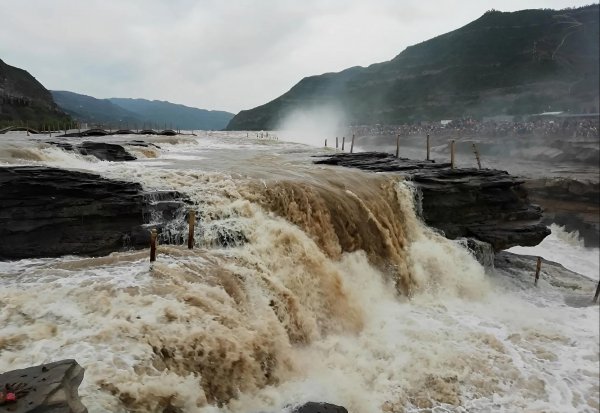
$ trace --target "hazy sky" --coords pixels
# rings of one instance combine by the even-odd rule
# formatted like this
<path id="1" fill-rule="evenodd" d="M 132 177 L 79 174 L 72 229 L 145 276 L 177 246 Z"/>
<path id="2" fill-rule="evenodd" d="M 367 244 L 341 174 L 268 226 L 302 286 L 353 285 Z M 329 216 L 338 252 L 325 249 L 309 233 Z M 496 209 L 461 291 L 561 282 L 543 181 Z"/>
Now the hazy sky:
<path id="1" fill-rule="evenodd" d="M 491 9 L 509 11 L 527 8 L 562 8 L 591 4 L 593 0 L 469 0 L 457 1 L 393 0 L 49 0 L 0 0 L 0 59 L 11 65 L 26 69 L 49 89 L 68 90 L 99 97 L 137 97 L 166 100 L 197 107 L 235 112 L 262 104 L 284 93 L 303 77 L 392 59 L 406 47 L 460 27 Z"/>

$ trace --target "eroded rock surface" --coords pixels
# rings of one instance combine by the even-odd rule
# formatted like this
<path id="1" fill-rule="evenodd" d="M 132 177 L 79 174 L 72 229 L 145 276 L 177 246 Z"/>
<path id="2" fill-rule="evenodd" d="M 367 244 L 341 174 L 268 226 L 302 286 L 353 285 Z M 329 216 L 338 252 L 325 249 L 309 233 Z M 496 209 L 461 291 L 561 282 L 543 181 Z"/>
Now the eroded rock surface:
<path id="1" fill-rule="evenodd" d="M 55 362 L 7 372 L 0 375 L 0 392 L 6 392 L 6 389 L 18 389 L 16 401 L 0 401 L 0 412 L 25 413 L 86 413 L 87 409 L 82 403 L 78 394 L 78 387 L 83 379 L 84 369 L 74 360 L 63 360 Z"/>
<path id="2" fill-rule="evenodd" d="M 175 192 L 146 193 L 138 183 L 109 180 L 93 174 L 40 166 L 0 167 L 0 259 L 13 259 L 60 256 L 68 254 L 103 255 L 129 247 L 146 247 L 149 242 L 149 224 L 152 218 L 156 226 L 173 218 L 184 204 L 181 196 Z"/>

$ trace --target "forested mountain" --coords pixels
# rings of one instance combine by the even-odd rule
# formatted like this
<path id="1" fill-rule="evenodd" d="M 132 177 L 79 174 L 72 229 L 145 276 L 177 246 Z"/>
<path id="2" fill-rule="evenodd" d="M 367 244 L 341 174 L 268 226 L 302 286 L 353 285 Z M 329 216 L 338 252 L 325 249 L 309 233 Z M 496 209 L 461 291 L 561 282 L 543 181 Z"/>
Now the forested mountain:
<path id="1" fill-rule="evenodd" d="M 288 92 L 266 104 L 237 114 L 228 125 L 228 129 L 274 129 L 291 113 L 297 110 L 332 105 L 344 112 L 349 122 L 354 124 L 399 123 L 423 120 L 450 119 L 460 117 L 479 117 L 506 114 L 529 114 L 552 110 L 579 112 L 598 112 L 599 6 L 596 4 L 575 9 L 555 10 L 546 9 L 511 12 L 489 11 L 480 18 L 461 28 L 407 48 L 392 60 L 367 67 L 353 67 L 338 73 L 330 73 L 304 78 Z"/>
<path id="2" fill-rule="evenodd" d="M 27 124 L 33 127 L 42 127 L 43 125 L 63 123 L 70 121 L 69 117 L 56 105 L 50 92 L 28 72 L 22 69 L 11 66 L 0 60 L 0 127 L 22 124 Z"/>

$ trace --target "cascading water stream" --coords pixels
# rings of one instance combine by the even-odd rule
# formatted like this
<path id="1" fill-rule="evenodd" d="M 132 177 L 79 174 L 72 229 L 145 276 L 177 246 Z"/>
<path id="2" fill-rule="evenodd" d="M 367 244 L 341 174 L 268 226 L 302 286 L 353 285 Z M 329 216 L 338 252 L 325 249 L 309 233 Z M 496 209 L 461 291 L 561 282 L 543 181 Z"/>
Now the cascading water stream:
<path id="1" fill-rule="evenodd" d="M 313 152 L 283 142 L 260 148 L 248 159 L 248 142 L 234 137 L 229 140 L 196 140 L 163 144 L 152 156 L 139 162 L 112 164 L 65 153 L 76 165 L 110 178 L 132 180 L 151 190 L 174 190 L 186 195 L 199 217 L 195 250 L 176 245 L 160 245 L 157 263 L 147 263 L 147 251 L 121 252 L 98 258 L 69 257 L 0 263 L 0 371 L 62 358 L 75 358 L 87 370 L 80 392 L 90 411 L 161 411 L 170 405 L 188 412 L 272 412 L 313 399 L 343 404 L 352 412 L 416 412 L 435 407 L 439 411 L 519 411 L 528 408 L 550 411 L 593 411 L 598 394 L 597 310 L 565 306 L 548 284 L 535 294 L 518 278 L 504 277 L 481 266 L 467 250 L 423 225 L 416 214 L 410 187 L 395 176 L 308 166 L 305 157 Z M 171 157 L 215 157 L 228 145 L 243 153 L 236 163 L 216 167 L 217 161 L 198 161 L 204 170 L 163 164 Z M 170 239 L 185 241 L 187 230 L 184 211 L 165 227 Z M 52 165 L 53 159 L 18 159 Z M 228 147 L 227 159 L 237 159 Z M 270 178 L 267 170 L 278 170 Z"/>

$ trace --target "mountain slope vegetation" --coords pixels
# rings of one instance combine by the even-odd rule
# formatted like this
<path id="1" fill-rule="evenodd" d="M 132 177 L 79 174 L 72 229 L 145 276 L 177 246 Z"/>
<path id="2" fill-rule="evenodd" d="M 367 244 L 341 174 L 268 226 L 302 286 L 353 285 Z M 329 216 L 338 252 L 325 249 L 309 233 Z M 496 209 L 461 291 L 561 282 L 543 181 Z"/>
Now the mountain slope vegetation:
<path id="1" fill-rule="evenodd" d="M 338 73 L 330 73 L 304 78 L 285 94 L 264 105 L 238 113 L 227 126 L 231 130 L 277 129 L 288 116 L 299 110 L 332 106 L 344 112 L 349 123 L 358 124 L 396 124 L 416 121 L 504 115 L 519 115 L 558 110 L 576 112 L 598 112 L 599 6 L 596 4 L 575 9 L 555 10 L 546 9 L 511 12 L 490 11 L 464 27 L 407 48 L 392 60 L 367 67 L 353 67 Z"/>
<path id="2" fill-rule="evenodd" d="M 28 72 L 22 69 L 11 66 L 0 60 L 0 128 L 7 126 L 23 125 L 27 124 L 32 127 L 40 128 L 46 125 L 61 125 L 71 121 L 68 115 L 61 111 L 54 101 L 50 92 Z"/>

